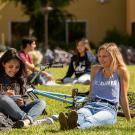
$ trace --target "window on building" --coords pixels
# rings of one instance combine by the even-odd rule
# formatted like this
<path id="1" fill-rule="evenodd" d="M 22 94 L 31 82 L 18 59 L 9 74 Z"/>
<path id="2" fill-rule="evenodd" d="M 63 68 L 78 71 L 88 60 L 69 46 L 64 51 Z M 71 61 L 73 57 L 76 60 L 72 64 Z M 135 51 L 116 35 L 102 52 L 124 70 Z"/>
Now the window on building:
<path id="1" fill-rule="evenodd" d="M 66 21 L 66 34 L 65 32 L 66 36 L 66 43 L 68 44 L 73 42 L 78 39 L 82 37 L 87 37 L 87 25 L 86 21 Z"/>
<path id="2" fill-rule="evenodd" d="M 25 36 L 29 34 L 29 27 L 28 22 L 11 22 L 10 27 L 10 32 L 11 38 L 10 36 L 10 41 L 13 47 L 19 48 L 19 46 L 23 36 Z"/>
<path id="3" fill-rule="evenodd" d="M 131 25 L 132 35 L 135 35 L 135 23 L 134 21 Z"/>

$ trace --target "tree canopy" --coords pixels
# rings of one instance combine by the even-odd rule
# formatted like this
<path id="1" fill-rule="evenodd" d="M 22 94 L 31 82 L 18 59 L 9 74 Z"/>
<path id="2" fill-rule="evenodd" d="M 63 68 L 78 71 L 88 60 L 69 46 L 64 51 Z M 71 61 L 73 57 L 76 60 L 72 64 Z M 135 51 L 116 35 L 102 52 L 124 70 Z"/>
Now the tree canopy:
<path id="1" fill-rule="evenodd" d="M 65 19 L 70 19 L 74 18 L 74 15 L 65 10 L 64 7 L 69 5 L 73 2 L 79 0 L 1 0 L 4 2 L 8 1 L 9 2 L 13 2 L 17 5 L 21 3 L 22 8 L 25 14 L 30 16 L 29 24 L 29 28 L 31 28 L 34 30 L 34 34 L 37 38 L 39 42 L 43 42 L 44 38 L 44 18 L 44 14 L 42 11 L 43 8 L 47 6 L 51 6 L 53 9 L 53 10 L 49 12 L 48 24 L 49 30 L 49 41 L 55 42 L 56 41 L 63 41 L 64 36 L 62 36 L 65 28 L 64 28 L 65 23 Z"/>

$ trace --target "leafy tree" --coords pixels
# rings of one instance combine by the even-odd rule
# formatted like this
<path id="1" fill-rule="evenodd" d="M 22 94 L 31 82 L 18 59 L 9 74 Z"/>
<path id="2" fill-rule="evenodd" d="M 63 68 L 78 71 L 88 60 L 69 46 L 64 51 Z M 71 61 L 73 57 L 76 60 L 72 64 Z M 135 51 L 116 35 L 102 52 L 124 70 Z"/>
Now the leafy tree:
<path id="1" fill-rule="evenodd" d="M 22 7 L 23 10 L 25 14 L 30 16 L 29 24 L 30 28 L 34 29 L 34 34 L 37 38 L 39 42 L 43 42 L 44 40 L 44 20 L 44 14 L 42 11 L 42 9 L 48 5 L 52 7 L 53 9 L 53 10 L 49 12 L 48 24 L 49 30 L 49 41 L 56 42 L 60 41 L 64 41 L 65 36 L 64 36 L 65 20 L 66 18 L 70 18 L 71 19 L 75 17 L 70 13 L 65 10 L 64 9 L 63 7 L 67 6 L 73 2 L 78 0 L 3 0 L 3 2 L 9 1 L 10 2 L 14 2 L 17 6 L 17 4 L 21 3 Z"/>

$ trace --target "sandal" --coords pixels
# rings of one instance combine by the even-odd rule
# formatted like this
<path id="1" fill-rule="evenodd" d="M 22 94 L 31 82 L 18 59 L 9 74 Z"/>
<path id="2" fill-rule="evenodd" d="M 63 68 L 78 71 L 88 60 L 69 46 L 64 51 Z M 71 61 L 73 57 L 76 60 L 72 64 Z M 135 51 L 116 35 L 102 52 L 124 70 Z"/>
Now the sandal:
<path id="1" fill-rule="evenodd" d="M 74 110 L 72 110 L 68 115 L 68 129 L 73 129 L 77 127 L 77 123 L 78 115 L 76 111 Z"/>
<path id="2" fill-rule="evenodd" d="M 68 121 L 66 116 L 62 111 L 59 115 L 59 120 L 61 128 L 59 129 L 63 130 L 67 130 L 68 128 Z"/>

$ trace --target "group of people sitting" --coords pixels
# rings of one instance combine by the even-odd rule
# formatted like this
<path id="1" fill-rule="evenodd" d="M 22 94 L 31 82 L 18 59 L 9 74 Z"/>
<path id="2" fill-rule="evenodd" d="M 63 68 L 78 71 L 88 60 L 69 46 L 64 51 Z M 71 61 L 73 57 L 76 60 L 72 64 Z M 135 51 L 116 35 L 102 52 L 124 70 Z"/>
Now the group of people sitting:
<path id="1" fill-rule="evenodd" d="M 128 91 L 129 77 L 128 71 L 126 65 L 123 60 L 122 56 L 116 44 L 114 43 L 106 43 L 100 46 L 97 55 L 99 64 L 93 64 L 96 60 L 89 47 L 88 40 L 82 39 L 77 42 L 75 54 L 73 56 L 66 75 L 61 81 L 65 83 L 77 83 L 90 84 L 89 100 L 87 102 L 83 107 L 78 110 L 72 110 L 69 114 L 62 112 L 59 115 L 59 119 L 60 125 L 62 130 L 77 128 L 82 129 L 98 126 L 110 124 L 114 124 L 117 120 L 117 110 L 120 103 L 127 120 L 131 122 L 131 119 L 128 101 L 127 94 Z M 14 127 L 18 128 L 27 127 L 35 123 L 37 117 L 41 115 L 46 106 L 45 101 L 39 99 L 29 102 L 26 98 L 26 84 L 36 73 L 39 69 L 35 67 L 29 54 L 36 46 L 36 43 L 34 39 L 24 38 L 22 44 L 22 49 L 19 53 L 13 48 L 9 49 L 4 53 L 0 59 L 0 111 L 10 117 L 15 122 Z M 54 79 L 52 75 L 44 71 L 42 71 L 40 75 L 35 79 L 35 84 L 44 84 L 48 81 Z M 74 73 L 74 79 L 72 76 Z"/>
<path id="2" fill-rule="evenodd" d="M 94 55 L 93 55 L 91 50 L 87 39 L 82 39 L 76 42 L 76 49 L 74 54 L 72 58 L 66 75 L 61 81 L 65 83 L 78 83 L 89 84 L 90 82 L 90 70 L 91 66 L 96 60 Z M 36 68 L 29 53 L 35 49 L 36 47 L 36 39 L 34 38 L 24 38 L 22 41 L 22 49 L 19 53 L 20 58 L 22 59 L 26 66 L 28 78 L 28 82 L 29 81 L 36 75 L 39 70 L 40 69 Z M 42 71 L 40 75 L 35 78 L 34 83 L 37 84 L 46 84 L 47 80 L 48 81 L 54 80 L 53 76 L 50 74 L 44 71 Z M 72 77 L 74 73 L 74 75 L 76 76 Z"/>

